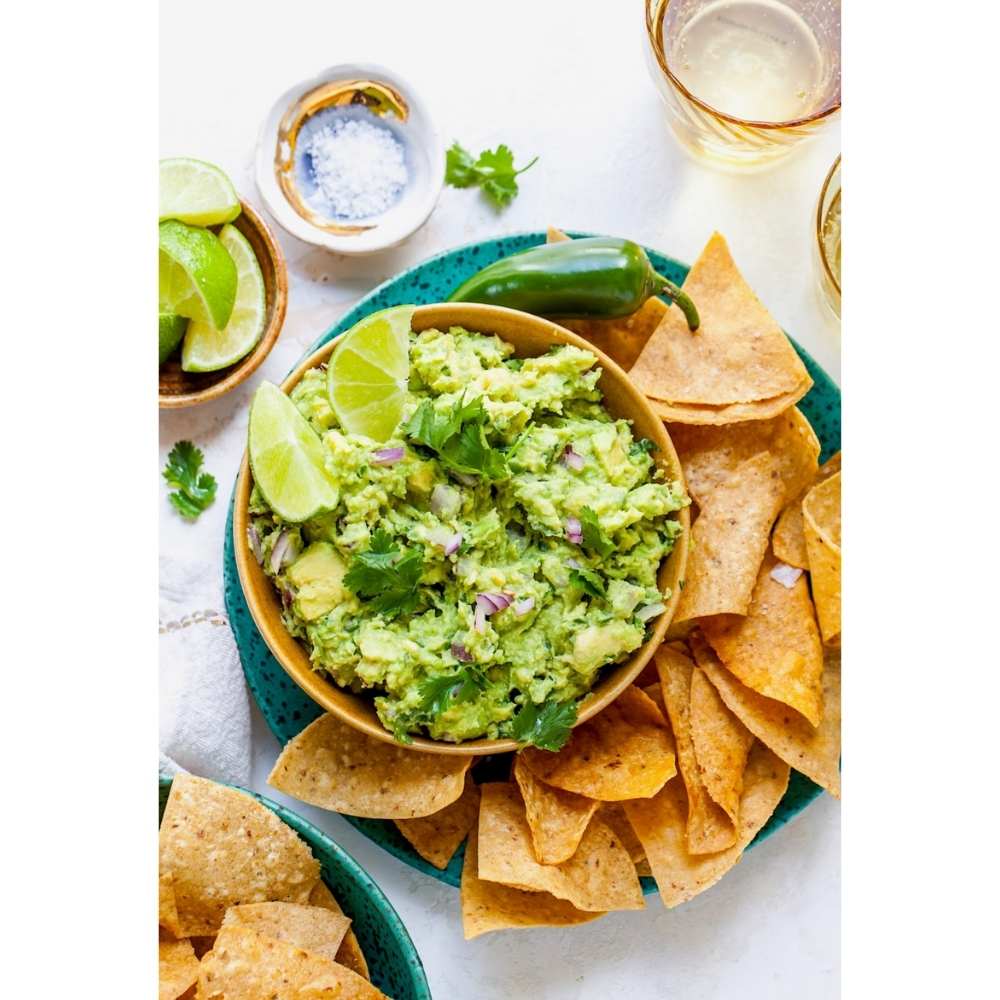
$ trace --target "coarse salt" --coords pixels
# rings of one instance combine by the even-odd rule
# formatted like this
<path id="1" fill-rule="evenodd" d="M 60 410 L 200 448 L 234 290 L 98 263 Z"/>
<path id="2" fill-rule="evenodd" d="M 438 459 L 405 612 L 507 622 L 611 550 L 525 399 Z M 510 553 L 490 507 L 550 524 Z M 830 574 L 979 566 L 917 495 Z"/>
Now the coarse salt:
<path id="1" fill-rule="evenodd" d="M 379 215 L 388 209 L 399 197 L 408 180 L 408 173 L 403 146 L 390 130 L 361 119 L 344 119 L 322 125 L 311 135 L 304 151 L 310 158 L 317 191 L 312 199 L 314 206 L 327 216 L 345 219 L 360 219 Z"/>

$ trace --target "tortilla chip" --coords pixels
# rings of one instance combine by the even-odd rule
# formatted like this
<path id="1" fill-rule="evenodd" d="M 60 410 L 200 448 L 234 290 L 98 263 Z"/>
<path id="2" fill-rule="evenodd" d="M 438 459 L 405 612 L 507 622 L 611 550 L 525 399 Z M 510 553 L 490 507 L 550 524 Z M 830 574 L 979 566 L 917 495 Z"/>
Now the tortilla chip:
<path id="1" fill-rule="evenodd" d="M 568 902 L 545 892 L 529 892 L 478 878 L 478 830 L 473 826 L 466 846 L 460 891 L 464 937 L 469 940 L 488 932 L 511 928 L 575 925 L 597 919 L 602 913 L 581 911 Z"/>
<path id="2" fill-rule="evenodd" d="M 652 796 L 676 773 L 676 764 L 666 720 L 653 701 L 636 687 L 630 686 L 610 705 L 597 715 L 574 728 L 566 745 L 556 753 L 530 747 L 521 752 L 524 763 L 536 777 L 547 784 L 601 801 L 615 801 Z"/>
<path id="3" fill-rule="evenodd" d="M 161 871 L 159 875 L 159 925 L 165 929 L 175 938 L 184 937 L 178 915 L 172 875 L 168 872 Z"/>
<path id="4" fill-rule="evenodd" d="M 353 929 L 348 929 L 335 957 L 337 962 L 347 967 L 366 979 L 370 978 L 367 962 Z M 321 879 L 314 887 L 309 898 L 309 905 L 323 907 L 343 916 L 343 911 L 327 885 Z"/>
<path id="5" fill-rule="evenodd" d="M 394 821 L 396 826 L 407 840 L 422 857 L 439 869 L 445 869 L 461 843 L 465 840 L 479 813 L 479 791 L 470 773 L 466 773 L 463 793 L 457 800 L 438 812 L 426 817 Z"/>
<path id="6" fill-rule="evenodd" d="M 789 588 L 772 578 L 771 572 L 778 564 L 772 553 L 767 553 L 761 566 L 746 616 L 722 615 L 703 619 L 700 623 L 702 633 L 726 668 L 745 684 L 761 694 L 793 707 L 814 726 L 819 726 L 822 714 L 823 649 L 809 592 L 804 574 Z"/>
<path id="7" fill-rule="evenodd" d="M 199 961 L 189 940 L 175 940 L 161 936 L 159 942 L 159 1000 L 177 1000 L 198 980 Z"/>
<path id="8" fill-rule="evenodd" d="M 630 369 L 667 311 L 668 305 L 656 295 L 646 301 L 637 311 L 628 316 L 611 319 L 570 319 L 554 317 L 553 321 L 583 337 L 614 360 L 626 371 Z M 547 243 L 562 242 L 569 239 L 564 232 L 550 227 L 547 233 Z"/>
<path id="9" fill-rule="evenodd" d="M 346 916 L 336 913 L 325 907 L 278 902 L 237 905 L 228 909 L 223 922 L 223 928 L 234 925 L 248 927 L 263 935 L 283 941 L 335 961 L 337 953 L 351 922 Z"/>
<path id="10" fill-rule="evenodd" d="M 625 811 L 644 847 L 664 905 L 671 908 L 689 900 L 714 884 L 740 860 L 743 852 L 773 813 L 788 786 L 789 767 L 762 744 L 758 743 L 751 750 L 745 775 L 744 790 L 739 809 L 739 829 L 736 844 L 724 851 L 709 855 L 694 855 L 688 851 L 686 843 L 687 796 L 682 782 L 670 782 L 655 798 L 624 803 Z"/>
<path id="11" fill-rule="evenodd" d="M 535 777 L 518 754 L 514 762 L 513 773 L 525 804 L 526 816 L 537 861 L 545 865 L 555 865 L 567 860 L 575 853 L 586 829 L 599 804 L 595 800 L 544 784 Z"/>
<path id="12" fill-rule="evenodd" d="M 573 857 L 558 865 L 541 865 L 535 857 L 523 802 L 516 786 L 508 782 L 494 782 L 481 785 L 482 801 L 478 831 L 478 878 L 526 891 L 545 892 L 571 903 L 575 908 L 589 912 L 604 912 L 614 909 L 640 909 L 644 905 L 633 863 L 618 838 L 600 821 L 591 821 Z"/>
<path id="13" fill-rule="evenodd" d="M 823 680 L 823 718 L 818 728 L 814 728 L 796 712 L 781 702 L 762 696 L 743 684 L 724 667 L 707 644 L 702 640 L 693 642 L 692 646 L 697 661 L 719 693 L 725 704 L 758 739 L 769 747 L 790 765 L 839 798 L 840 794 L 840 663 L 839 650 L 826 650 Z"/>
<path id="14" fill-rule="evenodd" d="M 813 596 L 824 643 L 831 643 L 839 637 L 841 630 L 841 473 L 838 472 L 809 491 L 802 503 L 804 528 Z"/>
<path id="15" fill-rule="evenodd" d="M 737 403 L 726 406 L 699 406 L 691 404 L 671 404 L 647 397 L 650 406 L 663 421 L 670 424 L 719 426 L 774 418 L 797 403 L 807 394 L 812 384 L 811 379 L 803 382 L 799 389 L 770 399 L 749 403 Z"/>
<path id="16" fill-rule="evenodd" d="M 841 470 L 841 452 L 838 452 L 820 467 L 812 482 L 797 495 L 782 512 L 776 524 L 772 538 L 772 546 L 777 557 L 786 564 L 803 569 L 809 568 L 804 531 L 804 524 L 802 512 L 802 500 L 811 487 L 828 479 Z"/>
<path id="17" fill-rule="evenodd" d="M 326 991 L 338 1000 L 385 1000 L 384 995 L 368 981 L 328 958 L 261 934 L 248 927 L 230 925 L 224 927 L 217 936 L 215 947 L 201 962 L 198 983 L 200 1000 L 257 1000 L 261 997 L 279 997 L 283 1000 L 300 1000 L 305 989 L 313 990 L 310 996 L 322 997 Z"/>
<path id="18" fill-rule="evenodd" d="M 813 429 L 801 411 L 793 407 L 772 419 L 733 424 L 723 427 L 674 425 L 667 427 L 682 464 L 688 491 L 701 506 L 710 503 L 717 493 L 744 462 L 762 452 L 771 452 L 776 458 L 775 467 L 784 484 L 786 497 L 793 497 L 811 483 L 816 475 L 820 444 Z"/>
<path id="19" fill-rule="evenodd" d="M 724 238 L 715 232 L 683 282 L 683 290 L 693 299 L 702 320 L 696 333 L 691 332 L 681 311 L 672 305 L 631 370 L 633 381 L 649 397 L 670 403 L 723 406 L 767 400 L 807 388 L 812 381 L 788 338 L 756 296 L 737 269 Z"/>
<path id="20" fill-rule="evenodd" d="M 160 870 L 171 872 L 182 936 L 214 934 L 220 927 L 227 907 L 241 903 L 272 901 L 305 902 L 319 875 L 319 864 L 296 833 L 267 808 L 246 793 L 190 774 L 177 774 L 173 782 L 160 827 Z"/>
<path id="21" fill-rule="evenodd" d="M 420 752 L 370 737 L 330 714 L 324 714 L 287 743 L 277 760 L 267 781 L 271 786 L 307 803 L 354 816 L 388 819 L 409 819 L 439 812 L 462 795 L 465 776 L 472 762 L 472 756 Z"/>
<path id="22" fill-rule="evenodd" d="M 687 849 L 692 854 L 716 853 L 730 847 L 736 842 L 737 832 L 735 821 L 708 793 L 703 783 L 697 763 L 692 737 L 690 710 L 691 679 L 695 666 L 689 657 L 673 649 L 660 646 L 655 655 L 663 697 L 675 739 L 678 765 L 687 793 Z"/>
<path id="23" fill-rule="evenodd" d="M 191 942 L 196 956 L 200 959 L 214 947 L 215 935 L 209 935 L 207 936 L 193 936 L 187 939 Z"/>
<path id="24" fill-rule="evenodd" d="M 772 525 L 785 500 L 785 488 L 780 472 L 781 460 L 769 452 L 763 452 L 741 463 L 723 485 L 703 505 L 691 528 L 691 545 L 683 587 L 674 618 L 676 622 L 718 614 L 745 614 L 749 606 L 759 568 L 767 548 Z"/>
<path id="25" fill-rule="evenodd" d="M 691 729 L 695 755 L 702 781 L 708 793 L 735 822 L 739 819 L 739 805 L 743 788 L 743 776 L 747 759 L 754 736 L 725 705 L 715 688 L 699 668 L 695 667 L 691 677 L 690 702 Z"/>
<path id="26" fill-rule="evenodd" d="M 646 861 L 645 852 L 634 831 L 626 815 L 622 803 L 601 803 L 596 814 L 597 818 L 609 828 L 618 838 L 638 869 Z"/>

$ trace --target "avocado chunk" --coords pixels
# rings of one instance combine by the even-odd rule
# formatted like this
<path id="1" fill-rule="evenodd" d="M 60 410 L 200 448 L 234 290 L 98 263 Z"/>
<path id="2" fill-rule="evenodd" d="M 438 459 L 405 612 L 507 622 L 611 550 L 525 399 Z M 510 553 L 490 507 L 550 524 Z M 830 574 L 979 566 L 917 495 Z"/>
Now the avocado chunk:
<path id="1" fill-rule="evenodd" d="M 591 673 L 609 660 L 622 653 L 637 648 L 642 642 L 642 633 L 636 627 L 621 621 L 613 621 L 603 625 L 592 625 L 579 632 L 575 639 L 573 653 L 574 664 L 580 672 Z"/>
<path id="2" fill-rule="evenodd" d="M 348 597 L 350 593 L 342 583 L 347 568 L 332 545 L 326 542 L 315 542 L 308 546 L 287 571 L 287 577 L 295 590 L 295 608 L 305 621 L 313 621 L 323 616 Z"/>

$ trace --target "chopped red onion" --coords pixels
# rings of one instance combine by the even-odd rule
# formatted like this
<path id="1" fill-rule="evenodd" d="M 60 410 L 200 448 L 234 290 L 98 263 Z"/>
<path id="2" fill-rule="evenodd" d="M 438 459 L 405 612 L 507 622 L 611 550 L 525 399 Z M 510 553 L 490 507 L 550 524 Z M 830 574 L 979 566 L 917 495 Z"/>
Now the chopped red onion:
<path id="1" fill-rule="evenodd" d="M 774 580 L 786 588 L 791 589 L 802 575 L 803 570 L 783 563 L 778 563 L 771 571 L 769 575 Z"/>
<path id="2" fill-rule="evenodd" d="M 250 524 L 247 529 L 248 542 L 258 564 L 262 566 L 264 558 L 262 543 L 258 532 L 254 524 Z"/>
<path id="3" fill-rule="evenodd" d="M 566 536 L 569 541 L 574 544 L 581 544 L 583 539 L 582 529 L 582 525 L 579 519 L 575 517 L 568 517 L 565 524 L 566 532 Z"/>
<path id="4" fill-rule="evenodd" d="M 474 629 L 480 634 L 485 633 L 486 627 L 486 613 L 477 598 L 475 606 L 474 617 Z"/>
<path id="5" fill-rule="evenodd" d="M 637 620 L 644 623 L 662 614 L 666 609 L 665 605 L 659 601 L 642 607 L 636 612 Z"/>
<path id="6" fill-rule="evenodd" d="M 464 536 L 460 533 L 455 534 L 450 536 L 444 547 L 444 553 L 447 557 L 453 554 L 460 548 Z"/>
<path id="7" fill-rule="evenodd" d="M 460 496 L 456 490 L 444 484 L 437 484 L 432 491 L 430 499 L 430 509 L 436 516 L 449 515 L 455 513 L 460 505 Z"/>
<path id="8" fill-rule="evenodd" d="M 513 609 L 516 616 L 522 617 L 527 614 L 533 609 L 535 601 L 533 597 L 529 597 L 525 599 L 517 602 L 513 605 Z"/>
<path id="9" fill-rule="evenodd" d="M 473 658 L 464 645 L 458 642 L 453 642 L 451 645 L 451 653 L 459 662 L 468 663 L 473 661 Z"/>
<path id="10" fill-rule="evenodd" d="M 570 558 L 566 560 L 566 565 L 570 568 L 576 570 L 581 570 L 581 565 L 575 558 Z"/>
<path id="11" fill-rule="evenodd" d="M 272 572 L 277 574 L 285 564 L 295 558 L 296 553 L 292 552 L 293 544 L 293 534 L 287 530 L 282 530 L 274 544 L 271 551 L 269 563 Z"/>
<path id="12" fill-rule="evenodd" d="M 287 610 L 291 605 L 295 595 L 287 588 L 282 588 L 281 593 L 282 605 Z"/>
<path id="13" fill-rule="evenodd" d="M 374 454 L 372 460 L 372 465 L 387 466 L 392 465 L 404 458 L 405 452 L 404 447 L 392 447 L 378 450 Z"/>
<path id="14" fill-rule="evenodd" d="M 585 463 L 584 457 L 575 452 L 571 444 L 567 444 L 564 449 L 560 457 L 560 461 L 566 466 L 576 471 L 582 470 Z"/>
<path id="15" fill-rule="evenodd" d="M 478 482 L 477 477 L 473 475 L 455 471 L 451 471 L 451 475 L 465 486 L 475 486 Z"/>

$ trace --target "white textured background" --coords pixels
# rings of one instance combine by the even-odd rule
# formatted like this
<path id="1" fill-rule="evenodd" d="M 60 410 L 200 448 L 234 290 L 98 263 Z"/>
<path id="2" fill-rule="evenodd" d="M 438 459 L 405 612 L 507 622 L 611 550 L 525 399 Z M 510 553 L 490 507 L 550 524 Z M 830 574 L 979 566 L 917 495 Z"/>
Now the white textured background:
<path id="1" fill-rule="evenodd" d="M 680 152 L 668 133 L 642 57 L 644 36 L 641 0 L 513 0 L 492 4 L 455 0 L 367 3 L 243 0 L 174 0 L 161 6 L 160 124 L 163 155 L 193 155 L 221 164 L 248 199 L 260 206 L 251 176 L 257 130 L 272 101 L 289 85 L 339 61 L 370 59 L 398 70 L 421 90 L 447 140 L 457 138 L 472 151 L 506 141 L 521 161 L 540 154 L 512 207 L 498 216 L 475 192 L 446 189 L 427 225 L 401 248 L 364 260 L 341 259 L 282 236 L 290 271 L 290 307 L 281 340 L 249 385 L 206 407 L 160 414 L 161 462 L 174 441 L 189 436 L 205 449 L 208 467 L 220 481 L 220 501 L 193 526 L 181 522 L 161 496 L 161 549 L 177 557 L 221 562 L 226 499 L 243 449 L 247 402 L 260 379 L 281 379 L 309 344 L 366 291 L 408 265 L 462 242 L 549 225 L 627 236 L 691 262 L 714 227 L 724 232 L 746 277 L 777 318 L 839 382 L 839 333 L 820 305 L 812 261 L 811 224 L 817 192 L 840 146 L 837 126 L 794 159 L 765 174 L 730 176 L 695 165 Z M 403 866 L 336 816 L 294 804 L 296 809 L 328 832 L 365 866 L 395 905 L 417 944 L 436 1000 L 496 1000 L 525 996 L 546 1000 L 600 997 L 774 1000 L 825 1000 L 839 995 L 840 857 L 839 806 L 824 795 L 796 820 L 749 854 L 717 887 L 672 913 L 652 897 L 645 912 L 617 914 L 578 928 L 500 933 L 466 943 L 461 938 L 457 891 Z M 254 718 L 255 788 L 261 791 L 278 746 L 258 715 Z"/>

